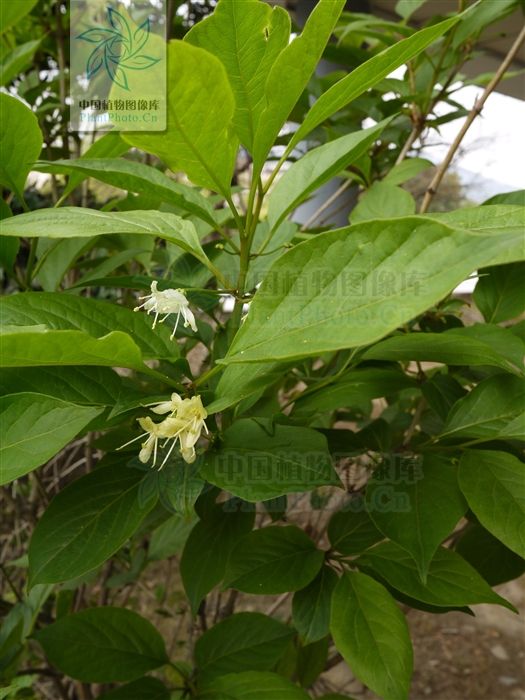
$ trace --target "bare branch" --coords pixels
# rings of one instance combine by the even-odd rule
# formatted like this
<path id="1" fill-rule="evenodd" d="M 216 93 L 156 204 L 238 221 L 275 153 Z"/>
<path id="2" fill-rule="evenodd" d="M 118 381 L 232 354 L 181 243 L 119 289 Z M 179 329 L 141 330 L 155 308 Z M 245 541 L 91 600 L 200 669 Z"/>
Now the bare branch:
<path id="1" fill-rule="evenodd" d="M 462 127 L 451 146 L 444 160 L 438 168 L 426 192 L 421 206 L 420 213 L 425 213 L 428 209 L 431 202 L 438 189 L 443 178 L 455 155 L 465 135 L 475 119 L 481 112 L 487 99 L 494 90 L 504 75 L 514 59 L 521 46 L 525 40 L 525 27 L 523 27 L 520 33 L 501 64 L 495 75 L 485 89 L 482 95 L 476 102 L 466 119 Z"/>

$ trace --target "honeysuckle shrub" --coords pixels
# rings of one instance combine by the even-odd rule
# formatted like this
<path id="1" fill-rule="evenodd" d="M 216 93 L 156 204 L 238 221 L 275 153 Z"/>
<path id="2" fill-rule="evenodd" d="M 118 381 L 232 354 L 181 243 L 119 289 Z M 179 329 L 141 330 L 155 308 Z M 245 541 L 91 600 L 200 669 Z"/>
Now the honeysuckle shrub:
<path id="1" fill-rule="evenodd" d="M 60 3 L 20 1 L 2 25 L 6 90 L 0 94 L 2 207 L 1 250 L 4 285 L 1 316 L 1 476 L 10 531 L 4 535 L 0 672 L 8 697 L 35 697 L 42 682 L 58 697 L 296 700 L 322 696 L 324 674 L 340 659 L 366 687 L 385 700 L 407 699 L 412 671 L 412 649 L 405 614 L 411 607 L 434 615 L 454 610 L 470 614 L 480 602 L 514 608 L 492 588 L 524 572 L 524 398 L 523 193 L 505 193 L 480 206 L 420 215 L 405 184 L 430 167 L 412 148 L 427 131 L 440 128 L 436 107 L 448 102 L 447 120 L 466 116 L 453 93 L 481 32 L 520 3 L 486 1 L 412 29 L 409 14 L 423 2 L 398 2 L 398 23 L 343 11 L 344 0 L 321 0 L 293 41 L 288 12 L 258 0 L 220 0 L 214 12 L 169 46 L 169 113 L 166 133 L 107 133 L 86 149 L 67 129 L 67 103 L 60 104 L 53 39 L 68 20 Z M 322 222 L 323 207 L 302 227 L 291 218 L 295 209 L 337 175 L 360 194 L 346 227 Z M 24 189 L 29 170 L 50 174 L 47 192 Z M 477 271 L 479 280 L 472 300 L 454 296 L 457 285 Z M 323 55 L 340 68 L 319 78 L 314 72 Z M 140 598 L 150 582 L 156 585 L 153 604 Z M 388 77 L 405 65 L 404 78 Z"/>

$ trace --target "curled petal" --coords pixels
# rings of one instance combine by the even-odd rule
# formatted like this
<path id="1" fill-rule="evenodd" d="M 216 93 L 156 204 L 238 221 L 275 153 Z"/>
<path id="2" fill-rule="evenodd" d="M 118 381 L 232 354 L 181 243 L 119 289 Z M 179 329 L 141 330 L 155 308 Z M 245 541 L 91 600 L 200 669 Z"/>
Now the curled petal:
<path id="1" fill-rule="evenodd" d="M 138 423 L 142 427 L 144 431 L 149 432 L 154 432 L 155 428 L 155 424 L 151 418 L 152 417 L 146 416 L 148 417 L 142 417 L 137 419 Z"/>
<path id="2" fill-rule="evenodd" d="M 184 326 L 186 327 L 190 326 L 193 331 L 197 333 L 197 328 L 194 315 L 189 308 L 182 308 L 182 314 L 185 321 Z"/>
<path id="3" fill-rule="evenodd" d="M 169 413 L 173 410 L 173 406 L 171 401 L 166 401 L 168 402 L 163 402 L 156 405 L 156 406 L 151 408 L 152 412 L 157 413 L 155 414 L 161 415 Z"/>
<path id="4" fill-rule="evenodd" d="M 194 447 L 190 447 L 192 448 L 181 448 L 181 454 L 183 458 L 186 463 L 191 464 L 195 461 L 196 457 L 196 455 Z"/>
<path id="5" fill-rule="evenodd" d="M 157 439 L 154 435 L 150 435 L 147 439 L 142 445 L 142 447 L 139 453 L 139 459 L 143 464 L 147 463 L 150 459 L 152 453 L 157 441 Z"/>

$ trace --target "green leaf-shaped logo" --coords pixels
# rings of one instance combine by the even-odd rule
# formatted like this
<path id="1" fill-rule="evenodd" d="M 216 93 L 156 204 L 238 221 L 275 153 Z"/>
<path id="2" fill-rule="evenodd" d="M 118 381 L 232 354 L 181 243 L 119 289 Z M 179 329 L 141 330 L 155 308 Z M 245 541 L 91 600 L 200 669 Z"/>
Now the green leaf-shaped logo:
<path id="1" fill-rule="evenodd" d="M 130 90 L 126 70 L 145 70 L 155 65 L 160 59 L 141 53 L 148 41 L 150 33 L 150 20 L 147 19 L 133 31 L 124 15 L 113 8 L 107 7 L 107 20 L 109 27 L 91 27 L 75 38 L 96 45 L 88 58 L 86 65 L 86 76 L 89 80 L 96 75 L 103 67 L 111 81 L 123 89 Z"/>

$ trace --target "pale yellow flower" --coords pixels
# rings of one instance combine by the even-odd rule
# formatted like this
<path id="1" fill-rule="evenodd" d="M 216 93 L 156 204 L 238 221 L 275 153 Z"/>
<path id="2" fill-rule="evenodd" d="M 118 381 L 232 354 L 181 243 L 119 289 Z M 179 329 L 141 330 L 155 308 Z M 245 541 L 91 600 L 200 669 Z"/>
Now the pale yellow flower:
<path id="1" fill-rule="evenodd" d="M 162 415 L 169 414 L 162 422 L 156 423 L 149 417 L 138 418 L 139 425 L 146 431 L 121 447 L 125 447 L 135 441 L 147 436 L 141 447 L 139 458 L 142 463 L 147 463 L 153 454 L 153 466 L 156 465 L 159 440 L 164 440 L 162 447 L 173 441 L 159 469 L 163 468 L 176 446 L 179 442 L 181 456 L 188 463 L 193 463 L 196 458 L 195 447 L 201 435 L 203 429 L 208 432 L 205 422 L 207 415 L 200 396 L 182 399 L 178 394 L 173 393 L 170 400 L 153 404 L 151 409 L 154 413 Z"/>

